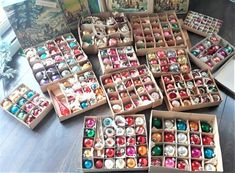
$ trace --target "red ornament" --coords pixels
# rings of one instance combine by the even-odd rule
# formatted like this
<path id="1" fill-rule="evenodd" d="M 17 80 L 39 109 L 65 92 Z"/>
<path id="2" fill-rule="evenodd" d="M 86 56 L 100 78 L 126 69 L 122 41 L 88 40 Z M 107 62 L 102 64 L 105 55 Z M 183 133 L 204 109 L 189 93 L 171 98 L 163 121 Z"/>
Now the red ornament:
<path id="1" fill-rule="evenodd" d="M 123 71 L 125 72 L 121 72 L 121 76 L 122 76 L 126 78 L 130 75 L 128 71 Z"/>
<path id="2" fill-rule="evenodd" d="M 154 59 L 150 61 L 150 64 L 157 64 L 157 60 L 155 59 Z"/>
<path id="3" fill-rule="evenodd" d="M 178 95 L 174 92 L 172 92 L 168 94 L 169 98 L 172 99 L 176 98 L 177 96 Z"/>
<path id="4" fill-rule="evenodd" d="M 201 44 L 200 44 L 197 46 L 195 47 L 200 50 L 201 51 L 202 51 L 206 48 Z"/>
<path id="5" fill-rule="evenodd" d="M 134 123 L 134 118 L 132 117 L 126 117 L 125 119 L 128 126 L 132 126 Z"/>
<path id="6" fill-rule="evenodd" d="M 164 65 L 168 64 L 167 60 L 163 59 L 165 60 L 160 60 L 160 65 Z"/>
<path id="7" fill-rule="evenodd" d="M 169 71 L 169 67 L 166 65 L 165 65 L 161 67 L 161 70 L 164 72 L 168 72 Z"/>
<path id="8" fill-rule="evenodd" d="M 200 171 L 202 167 L 200 162 L 195 160 L 194 161 L 193 160 L 191 164 L 192 168 L 192 171 Z"/>
<path id="9" fill-rule="evenodd" d="M 171 84 L 167 84 L 166 88 L 169 89 L 174 88 L 174 85 L 170 83 Z"/>
<path id="10" fill-rule="evenodd" d="M 118 57 L 116 56 L 112 56 L 111 59 L 113 61 L 118 61 Z"/>
<path id="11" fill-rule="evenodd" d="M 75 55 L 77 55 L 81 54 L 81 51 L 79 49 L 75 49 L 74 52 Z"/>
<path id="12" fill-rule="evenodd" d="M 176 57 L 173 57 L 169 59 L 170 61 L 170 63 L 176 63 L 177 61 Z"/>
<path id="13" fill-rule="evenodd" d="M 95 162 L 95 166 L 98 170 L 99 169 L 103 168 L 103 161 L 99 159 L 100 160 L 96 160 Z"/>
<path id="14" fill-rule="evenodd" d="M 111 97 L 110 98 L 111 101 L 116 100 L 118 100 L 118 97 L 113 96 Z"/>
<path id="15" fill-rule="evenodd" d="M 148 96 L 147 95 L 143 95 L 142 97 L 141 95 L 141 99 L 142 101 L 149 100 Z"/>
<path id="16" fill-rule="evenodd" d="M 158 57 L 161 58 L 167 57 L 166 56 L 166 55 L 164 51 L 158 51 L 157 54 Z"/>
<path id="17" fill-rule="evenodd" d="M 201 79 L 197 79 L 199 80 L 196 80 L 196 84 L 198 85 L 202 85 L 203 83 Z"/>
<path id="18" fill-rule="evenodd" d="M 203 145 L 213 145 L 214 144 L 213 139 L 212 137 L 208 136 L 203 136 L 202 139 Z"/>
<path id="19" fill-rule="evenodd" d="M 167 76 L 163 77 L 164 82 L 167 83 L 171 81 L 170 77 L 165 77 Z"/>
<path id="20" fill-rule="evenodd" d="M 115 63 L 114 65 L 113 63 L 113 68 L 116 68 L 114 69 L 119 68 L 120 68 L 120 64 L 119 63 Z"/>
<path id="21" fill-rule="evenodd" d="M 106 84 L 113 83 L 112 79 L 109 77 L 110 78 L 105 78 L 104 81 L 105 86 Z"/>
<path id="22" fill-rule="evenodd" d="M 194 144 L 199 145 L 201 142 L 199 135 L 195 134 L 191 134 L 190 137 L 191 143 Z"/>
<path id="23" fill-rule="evenodd" d="M 185 97 L 188 96 L 187 92 L 183 90 L 182 89 L 179 93 L 179 94 L 181 97 Z"/>
<path id="24" fill-rule="evenodd" d="M 138 66 L 138 62 L 135 60 L 131 60 L 133 61 L 130 61 L 131 66 L 135 66 L 134 67 Z"/>
<path id="25" fill-rule="evenodd" d="M 138 163 L 139 163 L 141 167 L 145 167 L 148 166 L 148 159 L 146 158 L 140 158 L 138 159 Z"/>
<path id="26" fill-rule="evenodd" d="M 141 75 L 145 73 L 145 69 L 139 69 L 139 74 Z"/>
<path id="27" fill-rule="evenodd" d="M 140 144 L 146 144 L 146 137 L 144 136 L 138 136 L 137 138 L 137 142 Z"/>
<path id="28" fill-rule="evenodd" d="M 84 147 L 89 148 L 91 148 L 93 145 L 93 141 L 94 143 L 93 139 L 87 138 L 85 138 L 83 143 Z"/>
<path id="29" fill-rule="evenodd" d="M 86 93 L 90 93 L 91 91 L 90 87 L 85 87 L 84 90 Z"/>
<path id="30" fill-rule="evenodd" d="M 125 110 L 129 110 L 133 107 L 132 103 L 129 103 L 125 105 Z"/>
<path id="31" fill-rule="evenodd" d="M 188 165 L 185 161 L 178 161 L 177 166 L 178 169 L 182 170 L 186 170 L 186 169 Z"/>
<path id="32" fill-rule="evenodd" d="M 174 142 L 175 141 L 175 137 L 173 133 L 169 132 L 166 132 L 164 135 L 164 141 L 167 142 Z"/>
<path id="33" fill-rule="evenodd" d="M 119 146 L 121 146 L 125 144 L 125 138 L 123 137 L 117 137 L 116 140 L 116 144 Z"/>
<path id="34" fill-rule="evenodd" d="M 107 148 L 105 152 L 107 157 L 110 158 L 114 157 L 115 151 L 114 153 L 114 149 L 110 148 L 108 148 L 108 150 Z"/>
<path id="35" fill-rule="evenodd" d="M 125 86 L 127 87 L 131 87 L 132 86 L 132 82 L 133 81 L 130 80 L 126 81 Z"/>
<path id="36" fill-rule="evenodd" d="M 136 144 L 136 141 L 134 137 L 128 137 L 127 140 L 127 144 L 128 146 L 132 146 Z M 137 140 L 138 140 L 138 139 L 137 138 Z"/>
<path id="37" fill-rule="evenodd" d="M 184 77 L 184 80 L 188 80 L 192 78 L 187 74 L 186 74 L 182 77 Z"/>

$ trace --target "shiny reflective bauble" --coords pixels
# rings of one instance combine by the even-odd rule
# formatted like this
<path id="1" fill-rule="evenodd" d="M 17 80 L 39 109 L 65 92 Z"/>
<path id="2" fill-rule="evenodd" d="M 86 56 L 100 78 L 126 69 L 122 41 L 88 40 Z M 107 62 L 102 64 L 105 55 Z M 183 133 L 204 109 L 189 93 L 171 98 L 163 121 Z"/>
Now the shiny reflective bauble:
<path id="1" fill-rule="evenodd" d="M 164 142 L 174 142 L 175 141 L 175 137 L 173 133 L 169 132 L 165 132 L 164 135 Z"/>
<path id="2" fill-rule="evenodd" d="M 170 168 L 174 168 L 175 166 L 175 162 L 174 158 L 166 158 L 164 163 L 165 167 Z"/>
<path id="3" fill-rule="evenodd" d="M 196 147 L 194 148 L 192 148 L 191 151 L 191 156 L 194 158 L 200 158 L 202 155 L 201 149 Z"/>
<path id="4" fill-rule="evenodd" d="M 212 127 L 209 123 L 202 121 L 201 120 L 201 124 L 200 122 L 201 126 L 202 132 L 206 132 L 207 133 L 212 132 L 213 128 Z"/>
<path id="5" fill-rule="evenodd" d="M 210 159 L 216 156 L 215 155 L 215 154 L 213 149 L 211 148 L 204 148 L 204 156 L 206 159 Z"/>
<path id="6" fill-rule="evenodd" d="M 127 156 L 135 156 L 136 155 L 136 151 L 134 147 L 133 146 L 129 146 L 127 147 L 126 148 L 126 152 Z"/>
<path id="7" fill-rule="evenodd" d="M 152 126 L 158 129 L 162 129 L 162 119 L 161 118 L 153 117 L 152 122 Z"/>
<path id="8" fill-rule="evenodd" d="M 126 164 L 125 160 L 123 159 L 116 159 L 116 168 L 121 169 L 125 168 Z"/>
<path id="9" fill-rule="evenodd" d="M 93 139 L 87 138 L 85 138 L 83 144 L 83 146 L 87 148 L 91 148 L 93 145 L 93 141 L 94 143 Z"/>
<path id="10" fill-rule="evenodd" d="M 177 150 L 177 153 L 179 157 L 187 157 L 188 155 L 188 149 L 184 146 L 179 146 Z"/>
<path id="11" fill-rule="evenodd" d="M 191 134 L 190 137 L 191 144 L 194 144 L 199 145 L 201 142 L 201 140 L 198 134 Z"/>
<path id="12" fill-rule="evenodd" d="M 105 168 L 110 169 L 114 168 L 115 162 L 111 159 L 106 159 L 105 162 Z"/>
<path id="13" fill-rule="evenodd" d="M 139 146 L 137 150 L 138 150 L 138 154 L 141 156 L 145 156 L 147 153 L 147 147 L 145 146 Z"/>
<path id="14" fill-rule="evenodd" d="M 199 126 L 197 122 L 191 121 L 189 123 L 190 130 L 193 131 L 199 131 Z"/>
<path id="15" fill-rule="evenodd" d="M 109 158 L 110 158 L 114 157 L 115 153 L 114 149 L 112 148 L 107 148 L 105 151 L 106 156 Z"/>
<path id="16" fill-rule="evenodd" d="M 94 137 L 95 135 L 95 131 L 92 129 L 86 129 L 86 131 L 85 132 L 87 137 Z"/>
<path id="17" fill-rule="evenodd" d="M 204 167 L 205 171 L 216 171 L 216 167 L 212 164 L 208 163 L 207 165 L 206 163 Z"/>
<path id="18" fill-rule="evenodd" d="M 136 162 L 134 158 L 128 158 L 126 162 L 127 162 L 127 167 L 130 168 L 134 168 L 136 166 Z"/>
<path id="19" fill-rule="evenodd" d="M 104 128 L 105 127 L 111 126 L 111 125 L 113 122 L 114 121 L 110 118 L 105 118 L 103 121 Z"/>
<path id="20" fill-rule="evenodd" d="M 187 125 L 185 121 L 181 119 L 177 119 L 176 126 L 177 124 L 177 130 L 185 131 L 187 129 Z"/>
<path id="21" fill-rule="evenodd" d="M 164 155 L 166 156 L 170 156 L 171 157 L 175 155 L 175 147 L 171 145 L 165 145 L 164 148 Z"/>
<path id="22" fill-rule="evenodd" d="M 138 165 L 141 167 L 147 167 L 148 165 L 148 159 L 146 158 L 139 158 L 138 161 Z"/>
<path id="23" fill-rule="evenodd" d="M 84 160 L 83 164 L 83 168 L 87 169 L 91 169 L 93 166 L 93 162 L 90 160 Z"/>
<path id="24" fill-rule="evenodd" d="M 213 139 L 212 137 L 208 136 L 203 136 L 202 139 L 203 145 L 213 145 L 214 144 Z"/>
<path id="25" fill-rule="evenodd" d="M 191 167 L 192 171 L 200 171 L 202 168 L 201 162 L 194 160 L 193 162 L 192 160 Z"/>
<path id="26" fill-rule="evenodd" d="M 103 168 L 103 162 L 100 158 L 99 160 L 96 160 L 95 163 L 95 168 L 99 169 Z"/>
<path id="27" fill-rule="evenodd" d="M 152 141 L 157 143 L 158 142 L 162 142 L 162 134 L 158 132 L 153 132 L 155 133 L 152 133 L 151 137 Z"/>
<path id="28" fill-rule="evenodd" d="M 174 120 L 165 120 L 164 125 L 165 129 L 173 129 L 174 127 Z"/>
<path id="29" fill-rule="evenodd" d="M 145 136 L 138 136 L 137 139 L 137 143 L 140 144 L 146 144 L 147 140 Z"/>
<path id="30" fill-rule="evenodd" d="M 151 161 L 151 165 L 155 166 L 159 167 L 157 166 L 162 166 L 162 160 L 159 158 L 152 158 Z"/>
<path id="31" fill-rule="evenodd" d="M 188 168 L 188 163 L 186 161 L 180 160 L 182 161 L 177 161 L 177 168 L 181 170 L 187 170 Z"/>
<path id="32" fill-rule="evenodd" d="M 155 145 L 152 149 L 151 153 L 153 157 L 154 156 L 162 156 L 163 152 L 163 147 L 160 145 Z"/>
<path id="33" fill-rule="evenodd" d="M 177 136 L 177 142 L 182 144 L 183 143 L 187 143 L 187 135 L 183 133 L 178 133 Z"/>

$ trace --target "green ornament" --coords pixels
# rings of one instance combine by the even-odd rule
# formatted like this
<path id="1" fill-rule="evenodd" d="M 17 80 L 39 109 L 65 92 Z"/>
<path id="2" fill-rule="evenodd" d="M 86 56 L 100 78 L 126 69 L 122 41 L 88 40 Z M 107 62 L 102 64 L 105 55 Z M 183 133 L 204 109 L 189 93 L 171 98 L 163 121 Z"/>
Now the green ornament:
<path id="1" fill-rule="evenodd" d="M 207 133 L 212 132 L 213 129 L 209 123 L 203 121 L 202 120 L 201 125 L 202 132 L 206 132 Z"/>
<path id="2" fill-rule="evenodd" d="M 162 127 L 162 120 L 160 118 L 154 117 L 152 120 L 152 126 L 158 129 L 161 129 Z"/>
<path id="3" fill-rule="evenodd" d="M 151 154 L 152 152 L 152 156 L 162 156 L 163 152 L 162 146 L 160 145 L 155 145 L 152 149 Z"/>
<path id="4" fill-rule="evenodd" d="M 86 136 L 89 137 L 94 137 L 95 135 L 95 131 L 92 129 L 87 129 L 86 132 Z"/>
<path id="5" fill-rule="evenodd" d="M 232 47 L 230 46 L 226 46 L 225 49 L 226 52 L 230 54 L 231 53 L 234 51 Z"/>
<path id="6" fill-rule="evenodd" d="M 178 24 L 172 24 L 172 28 L 175 29 L 179 29 L 179 28 Z"/>

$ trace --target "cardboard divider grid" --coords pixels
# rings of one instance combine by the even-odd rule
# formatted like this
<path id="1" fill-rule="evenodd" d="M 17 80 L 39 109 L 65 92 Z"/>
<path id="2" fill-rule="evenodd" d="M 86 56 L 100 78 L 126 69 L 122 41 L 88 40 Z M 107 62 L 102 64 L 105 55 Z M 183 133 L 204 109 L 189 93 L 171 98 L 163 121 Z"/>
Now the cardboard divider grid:
<path id="1" fill-rule="evenodd" d="M 72 76 L 76 73 L 82 73 L 92 69 L 92 65 L 88 59 L 87 55 L 83 51 L 79 45 L 79 44 L 75 38 L 71 33 L 56 37 L 54 40 L 49 40 L 45 43 L 37 46 L 33 48 L 28 48 L 24 50 L 25 54 L 33 73 L 35 78 L 39 84 L 43 92 L 46 92 L 48 87 L 53 85 L 58 82 L 64 79 Z"/>
<path id="2" fill-rule="evenodd" d="M 34 129 L 48 113 L 53 107 L 53 106 L 50 101 L 44 96 L 32 90 L 27 86 L 25 84 L 21 84 L 11 92 L 11 94 L 7 96 L 4 100 L 1 101 L 0 106 L 13 117 L 26 126 L 31 129 Z"/>
<path id="3" fill-rule="evenodd" d="M 201 164 L 198 168 L 197 172 L 204 173 L 210 171 L 223 172 L 223 166 L 218 127 L 216 115 L 189 113 L 170 112 L 164 111 L 160 111 L 152 110 L 150 119 L 149 156 L 149 160 L 152 160 L 149 163 L 149 172 L 159 172 L 168 173 L 173 172 L 177 173 L 184 172 L 188 173 L 193 171 L 192 162 L 197 161 Z M 173 157 L 167 156 L 168 152 L 163 148 L 167 145 L 168 147 L 169 145 L 174 147 L 175 151 Z M 165 132 L 174 134 L 174 142 L 165 142 Z M 155 146 L 162 146 L 162 153 L 156 154 L 160 156 L 153 156 L 152 151 Z M 173 167 L 166 167 L 165 162 L 166 158 L 173 158 L 174 162 Z M 181 146 L 185 146 L 188 150 L 187 156 L 181 156 L 181 151 L 177 148 Z M 201 150 L 200 158 L 196 158 L 192 151 L 195 147 Z M 194 134 L 198 136 L 199 143 L 195 145 L 192 137 Z M 209 147 L 214 153 L 211 158 L 208 158 L 209 154 L 205 152 Z M 183 162 L 185 163 L 184 168 L 187 170 L 180 170 L 177 164 Z M 180 129 L 179 131 L 180 126 L 177 122 L 184 122 L 186 126 L 184 130 Z M 183 133 L 185 138 L 182 142 L 180 134 L 178 133 Z M 205 124 L 209 127 L 205 132 Z M 156 165 L 154 160 L 158 160 L 158 165 Z M 168 120 L 170 124 L 174 126 L 169 126 Z M 158 139 L 156 137 L 158 133 Z M 202 125 L 204 126 L 202 129 Z M 208 141 L 210 142 L 208 145 Z M 210 140 L 207 139 L 210 138 Z M 182 164 L 179 165 L 182 166 Z"/>

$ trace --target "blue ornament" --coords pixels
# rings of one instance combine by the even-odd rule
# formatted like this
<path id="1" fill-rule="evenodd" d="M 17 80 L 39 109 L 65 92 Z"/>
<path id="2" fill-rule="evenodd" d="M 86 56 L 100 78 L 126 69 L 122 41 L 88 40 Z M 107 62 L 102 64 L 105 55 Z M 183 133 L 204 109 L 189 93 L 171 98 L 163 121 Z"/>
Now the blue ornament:
<path id="1" fill-rule="evenodd" d="M 113 121 L 111 118 L 105 118 L 103 121 L 103 125 L 106 127 L 111 125 Z"/>
<path id="2" fill-rule="evenodd" d="M 46 59 L 47 57 L 47 55 L 48 54 L 44 53 L 39 57 L 42 59 Z"/>
<path id="3" fill-rule="evenodd" d="M 20 108 L 16 105 L 15 105 L 11 107 L 10 111 L 12 114 L 16 114 L 19 110 Z"/>
<path id="4" fill-rule="evenodd" d="M 91 89 L 93 90 L 97 89 L 98 85 L 95 83 L 91 85 Z"/>
<path id="5" fill-rule="evenodd" d="M 206 159 L 210 159 L 216 156 L 215 155 L 215 154 L 213 149 L 211 148 L 204 148 L 204 155 Z"/>
<path id="6" fill-rule="evenodd" d="M 46 50 L 42 47 L 38 47 L 40 48 L 37 48 L 38 53 L 41 54 L 39 53 L 44 53 L 45 51 Z"/>
<path id="7" fill-rule="evenodd" d="M 83 164 L 83 168 L 90 169 L 93 167 L 93 164 L 91 160 L 84 160 Z"/>
<path id="8" fill-rule="evenodd" d="M 185 131 L 187 129 L 187 125 L 185 121 L 181 119 L 178 119 L 177 122 L 177 130 Z"/>
<path id="9" fill-rule="evenodd" d="M 32 98 L 34 96 L 34 92 L 33 91 L 29 91 L 26 95 L 27 95 L 27 98 Z"/>
<path id="10" fill-rule="evenodd" d="M 82 109 L 84 109 L 88 107 L 88 103 L 85 101 L 80 103 Z"/>
<path id="11" fill-rule="evenodd" d="M 22 98 L 18 101 L 18 105 L 21 107 L 28 101 L 24 98 Z"/>
<path id="12" fill-rule="evenodd" d="M 72 49 L 73 48 L 77 46 L 77 43 L 75 42 L 70 42 L 69 45 Z"/>

